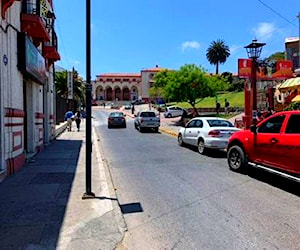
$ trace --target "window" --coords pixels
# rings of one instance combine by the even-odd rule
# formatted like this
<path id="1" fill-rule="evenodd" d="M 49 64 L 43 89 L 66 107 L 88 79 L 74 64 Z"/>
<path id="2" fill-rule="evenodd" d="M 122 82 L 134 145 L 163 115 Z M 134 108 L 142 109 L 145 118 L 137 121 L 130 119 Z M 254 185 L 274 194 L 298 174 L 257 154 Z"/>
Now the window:
<path id="1" fill-rule="evenodd" d="M 210 120 L 207 120 L 208 123 L 210 127 L 234 127 L 232 123 L 226 120 L 208 119 Z"/>
<path id="2" fill-rule="evenodd" d="M 202 120 L 196 120 L 196 122 L 195 127 L 202 128 L 203 127 L 203 123 Z"/>
<path id="3" fill-rule="evenodd" d="M 300 134 L 300 115 L 291 115 L 291 117 L 290 117 L 287 125 L 286 132 L 288 134 Z"/>
<path id="4" fill-rule="evenodd" d="M 187 126 L 187 128 L 191 128 L 196 127 L 196 121 L 198 120 L 193 120 L 189 122 Z"/>
<path id="5" fill-rule="evenodd" d="M 277 116 L 270 119 L 263 123 L 258 129 L 258 133 L 280 133 L 281 128 L 284 120 L 285 119 L 285 115 L 280 115 L 282 116 Z"/>
<path id="6" fill-rule="evenodd" d="M 155 113 L 153 112 L 143 112 L 142 114 L 141 112 L 141 117 L 156 117 Z"/>

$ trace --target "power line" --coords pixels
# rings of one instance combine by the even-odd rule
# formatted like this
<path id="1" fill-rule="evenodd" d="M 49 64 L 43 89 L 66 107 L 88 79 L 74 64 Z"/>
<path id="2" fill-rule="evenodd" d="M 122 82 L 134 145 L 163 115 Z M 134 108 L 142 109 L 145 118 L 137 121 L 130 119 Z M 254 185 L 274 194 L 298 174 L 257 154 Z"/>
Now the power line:
<path id="1" fill-rule="evenodd" d="M 289 23 L 296 27 L 298 26 L 296 25 L 289 20 L 285 17 L 273 9 L 265 3 L 263 1 L 259 0 L 258 1 L 273 12 L 285 20 Z"/>

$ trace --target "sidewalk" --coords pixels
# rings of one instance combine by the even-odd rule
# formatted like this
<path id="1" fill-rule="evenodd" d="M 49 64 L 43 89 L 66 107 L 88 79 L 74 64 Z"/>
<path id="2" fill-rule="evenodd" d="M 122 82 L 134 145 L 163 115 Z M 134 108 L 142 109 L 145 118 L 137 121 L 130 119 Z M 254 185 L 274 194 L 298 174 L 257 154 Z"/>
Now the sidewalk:
<path id="1" fill-rule="evenodd" d="M 74 123 L 72 132 L 65 131 L 54 141 L 28 163 L 17 173 L 6 178 L 0 185 L 0 249 L 114 249 L 117 243 L 121 241 L 125 228 L 122 214 L 112 186 L 109 173 L 100 154 L 97 135 L 93 130 L 92 177 L 92 191 L 97 197 L 93 199 L 81 200 L 85 190 L 85 121 L 83 120 L 80 133 L 76 131 Z"/>

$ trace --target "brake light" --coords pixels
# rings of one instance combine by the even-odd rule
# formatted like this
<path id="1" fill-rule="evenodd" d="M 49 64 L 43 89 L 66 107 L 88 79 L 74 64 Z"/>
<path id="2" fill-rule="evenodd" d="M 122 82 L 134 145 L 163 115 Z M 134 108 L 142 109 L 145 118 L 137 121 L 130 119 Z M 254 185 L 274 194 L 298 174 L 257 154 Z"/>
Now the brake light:
<path id="1" fill-rule="evenodd" d="M 209 131 L 208 135 L 212 137 L 219 137 L 221 134 L 222 133 L 218 130 L 213 130 Z"/>
<path id="2" fill-rule="evenodd" d="M 140 120 L 142 124 L 144 122 L 143 118 Z"/>

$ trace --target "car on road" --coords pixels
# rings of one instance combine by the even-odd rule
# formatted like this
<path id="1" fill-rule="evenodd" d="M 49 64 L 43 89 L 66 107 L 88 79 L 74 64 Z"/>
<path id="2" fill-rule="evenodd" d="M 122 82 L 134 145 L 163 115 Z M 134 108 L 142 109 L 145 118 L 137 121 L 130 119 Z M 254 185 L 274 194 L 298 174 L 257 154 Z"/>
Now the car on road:
<path id="1" fill-rule="evenodd" d="M 204 154 L 207 149 L 215 149 L 222 150 L 226 149 L 230 136 L 240 130 L 233 125 L 229 120 L 223 118 L 213 117 L 197 117 L 190 120 L 186 125 L 186 126 L 180 129 L 178 135 L 178 144 L 181 146 L 188 144 L 193 146 L 197 146 L 199 154 Z"/>
<path id="2" fill-rule="evenodd" d="M 130 103 L 126 103 L 124 106 L 125 111 L 126 110 L 130 110 L 131 108 L 131 104 Z"/>
<path id="3" fill-rule="evenodd" d="M 278 112 L 264 119 L 256 125 L 251 125 L 250 129 L 240 131 L 232 135 L 228 143 L 227 156 L 228 165 L 231 170 L 240 171 L 251 165 L 252 166 L 262 168 L 269 171 L 285 175 L 285 173 L 291 174 L 300 177 L 300 111 L 281 111 L 283 112 Z"/>
<path id="4" fill-rule="evenodd" d="M 175 117 L 182 116 L 182 115 L 185 111 L 187 115 L 187 110 L 177 106 L 169 106 L 168 108 L 167 106 L 164 114 L 164 117 L 169 118 Z"/>
<path id="5" fill-rule="evenodd" d="M 137 129 L 141 132 L 145 130 L 146 129 L 151 129 L 155 131 L 153 132 L 158 132 L 160 125 L 160 119 L 154 111 L 148 110 L 150 111 L 141 111 L 136 114 L 138 115 L 135 115 L 134 126 Z"/>
<path id="6" fill-rule="evenodd" d="M 108 127 L 109 129 L 113 127 L 121 127 L 126 128 L 126 121 L 125 117 L 126 115 L 122 112 L 111 112 L 108 117 Z"/>

